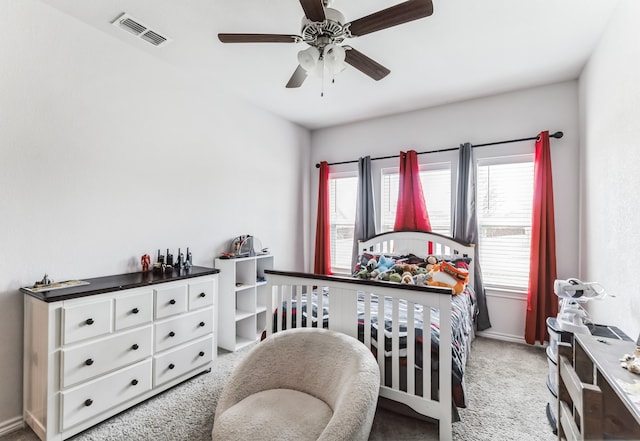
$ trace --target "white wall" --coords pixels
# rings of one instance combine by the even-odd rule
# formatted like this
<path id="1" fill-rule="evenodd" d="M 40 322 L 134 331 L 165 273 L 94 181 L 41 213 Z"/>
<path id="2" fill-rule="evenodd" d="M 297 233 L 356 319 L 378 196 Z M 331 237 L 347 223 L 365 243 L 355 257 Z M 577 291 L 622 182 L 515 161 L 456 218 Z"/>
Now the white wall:
<path id="1" fill-rule="evenodd" d="M 581 172 L 582 179 L 580 244 L 581 252 L 580 274 L 583 279 L 601 283 L 608 292 L 616 296 L 588 303 L 595 322 L 616 325 L 635 340 L 640 333 L 640 292 L 637 287 L 637 252 L 640 248 L 640 174 L 638 170 L 640 162 L 640 45 L 636 30 L 640 15 L 640 2 L 624 0 L 620 4 L 597 48 L 580 78 Z"/>
<path id="2" fill-rule="evenodd" d="M 433 108 L 331 128 L 313 131 L 311 159 L 313 164 L 325 160 L 329 162 L 352 160 L 368 154 L 373 157 L 397 154 L 401 150 L 414 149 L 420 152 L 458 146 L 466 141 L 475 144 L 534 136 L 544 130 L 565 132 L 564 138 L 551 141 L 552 149 L 558 266 L 558 276 L 562 278 L 576 276 L 578 269 L 577 251 L 578 247 L 578 97 L 577 82 L 572 81 Z M 524 320 L 526 308 L 526 293 L 489 292 L 487 301 L 493 327 L 486 332 L 494 337 L 516 341 L 524 341 Z M 499 156 L 505 153 L 533 153 L 534 141 L 475 149 L 475 157 Z M 373 162 L 375 177 L 381 167 L 397 166 L 398 159 Z M 310 200 L 317 201 L 317 171 L 312 169 Z M 310 230 L 315 234 L 316 205 L 311 206 Z M 446 155 L 438 153 L 422 157 L 426 160 L 436 162 Z M 357 164 L 331 167 L 334 172 L 357 168 Z M 449 158 L 456 158 L 455 153 L 449 153 Z"/>
<path id="3" fill-rule="evenodd" d="M 274 253 L 277 267 L 301 270 L 308 251 L 304 249 L 307 189 L 299 184 L 306 181 L 310 136 L 307 130 L 201 87 L 185 73 L 34 0 L 0 1 L 0 208 L 0 431 L 21 419 L 22 405 L 22 297 L 17 288 L 31 284 L 46 272 L 55 280 L 93 277 L 139 270 L 139 257 L 146 252 L 154 256 L 158 248 L 191 248 L 195 265 L 212 266 L 214 257 L 224 250 L 233 236 L 251 233 Z"/>

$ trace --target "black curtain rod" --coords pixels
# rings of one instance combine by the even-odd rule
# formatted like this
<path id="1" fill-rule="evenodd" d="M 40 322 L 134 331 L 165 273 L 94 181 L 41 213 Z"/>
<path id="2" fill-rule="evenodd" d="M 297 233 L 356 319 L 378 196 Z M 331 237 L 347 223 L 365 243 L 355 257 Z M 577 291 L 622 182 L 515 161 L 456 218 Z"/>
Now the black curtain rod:
<path id="1" fill-rule="evenodd" d="M 533 140 L 537 140 L 538 136 L 516 139 L 500 141 L 489 143 L 473 145 L 472 148 L 503 144 L 510 143 Z M 443 152 L 458 150 L 460 147 L 454 147 L 450 148 L 447 148 L 436 150 L 420 152 L 417 152 L 418 155 L 425 154 Z M 357 163 L 359 160 L 348 160 L 350 161 L 345 161 L 330 163 L 327 165 L 337 165 L 353 163 Z M 549 135 L 550 138 L 554 138 L 559 139 L 563 137 L 563 131 L 558 131 L 554 133 Z M 390 155 L 387 156 L 371 158 L 371 160 L 378 160 L 396 158 L 400 155 Z M 320 168 L 320 163 L 316 164 L 316 168 Z"/>

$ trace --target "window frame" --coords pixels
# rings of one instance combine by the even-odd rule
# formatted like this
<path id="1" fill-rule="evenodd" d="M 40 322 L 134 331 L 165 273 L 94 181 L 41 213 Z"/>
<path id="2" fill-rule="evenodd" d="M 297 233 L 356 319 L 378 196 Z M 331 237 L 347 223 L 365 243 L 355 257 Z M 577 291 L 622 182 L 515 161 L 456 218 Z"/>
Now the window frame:
<path id="1" fill-rule="evenodd" d="M 441 157 L 439 160 L 427 163 L 419 163 L 419 171 L 446 170 L 448 169 L 450 174 L 450 187 L 449 220 L 448 235 L 451 236 L 453 228 L 452 226 L 455 207 L 455 195 L 457 175 L 457 158 L 454 160 L 449 154 L 449 158 Z M 377 215 L 380 232 L 392 231 L 392 228 L 387 230 L 383 228 L 383 194 L 384 176 L 390 174 L 399 174 L 399 166 L 389 167 L 381 167 L 379 171 L 380 175 L 378 180 L 380 187 L 378 202 L 379 209 Z M 427 202 L 427 209 L 429 209 L 429 205 Z"/>
<path id="2" fill-rule="evenodd" d="M 477 180 L 479 173 L 479 168 L 483 166 L 526 163 L 534 163 L 535 157 L 534 153 L 515 153 L 513 154 L 505 154 L 493 156 L 484 156 L 479 158 L 475 157 L 476 187 L 476 207 L 478 204 L 478 184 Z M 507 292 L 519 294 L 526 294 L 529 286 L 519 286 L 504 284 L 499 284 L 488 282 L 483 276 L 483 284 L 485 289 L 497 292 Z M 476 215 L 477 219 L 478 233 L 478 250 L 482 250 L 482 245 L 480 242 L 480 229 L 481 229 L 480 214 L 479 209 Z M 529 223 L 528 228 L 531 229 L 531 223 Z M 533 197 L 530 204 L 533 206 Z M 527 277 L 527 285 L 528 285 L 528 275 Z M 482 268 L 482 262 L 480 264 Z M 530 253 L 530 244 L 529 251 Z"/>
<path id="3" fill-rule="evenodd" d="M 331 185 L 331 181 L 335 179 L 354 178 L 358 179 L 358 170 L 341 171 L 329 172 L 329 185 Z M 333 274 L 351 274 L 351 268 L 346 268 L 335 266 L 335 253 L 332 252 L 330 258 L 331 256 L 331 270 Z M 333 229 L 333 225 L 334 225 L 331 221 L 331 213 L 330 215 L 330 243 L 334 244 L 334 240 L 331 236 Z M 354 212 L 356 202 L 354 199 Z M 357 197 L 357 188 L 356 190 L 356 199 Z M 330 212 L 332 213 L 331 207 L 330 205 Z M 331 199 L 330 202 L 331 205 Z"/>

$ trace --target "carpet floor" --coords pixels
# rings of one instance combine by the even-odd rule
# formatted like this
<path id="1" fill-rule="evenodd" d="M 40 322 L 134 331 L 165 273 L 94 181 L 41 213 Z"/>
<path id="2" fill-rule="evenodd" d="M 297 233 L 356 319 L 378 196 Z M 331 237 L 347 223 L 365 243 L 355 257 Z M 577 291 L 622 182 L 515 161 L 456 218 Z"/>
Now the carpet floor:
<path id="1" fill-rule="evenodd" d="M 556 439 L 547 421 L 545 410 L 549 394 L 546 385 L 548 369 L 545 352 L 540 348 L 478 337 L 473 343 L 465 374 L 469 407 L 460 410 L 461 421 L 453 424 L 453 440 L 532 440 L 551 441 Z M 210 441 L 213 418 L 218 396 L 234 366 L 247 353 L 246 349 L 232 354 L 220 349 L 216 367 L 209 373 L 200 375 L 71 438 L 75 441 L 181 441 Z M 434 441 L 438 439 L 437 425 L 378 408 L 369 440 L 409 441 L 413 440 Z M 0 441 L 37 441 L 38 437 L 28 428 L 0 437 Z"/>

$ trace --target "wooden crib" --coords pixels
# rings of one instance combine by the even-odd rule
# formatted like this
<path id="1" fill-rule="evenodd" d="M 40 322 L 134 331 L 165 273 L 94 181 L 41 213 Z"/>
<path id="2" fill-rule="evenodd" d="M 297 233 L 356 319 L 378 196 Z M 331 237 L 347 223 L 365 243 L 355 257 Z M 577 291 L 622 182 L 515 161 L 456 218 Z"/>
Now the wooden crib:
<path id="1" fill-rule="evenodd" d="M 275 314 L 267 314 L 266 334 L 296 327 L 326 327 L 360 339 L 376 356 L 381 372 L 380 396 L 409 407 L 418 414 L 438 420 L 440 439 L 447 440 L 452 438 L 452 336 L 453 332 L 439 332 L 434 344 L 434 315 L 439 316 L 435 328 L 452 330 L 452 290 L 447 288 L 420 286 L 365 280 L 344 276 L 327 276 L 303 273 L 270 270 L 265 272 L 271 295 L 266 308 Z M 474 246 L 461 244 L 447 237 L 432 233 L 416 232 L 393 232 L 379 235 L 361 244 L 361 252 L 390 255 L 413 254 L 417 256 L 437 255 L 474 257 Z M 421 369 L 423 359 L 429 368 L 437 359 L 437 369 Z M 469 281 L 473 280 L 473 265 L 469 265 Z M 307 313 L 294 313 L 301 310 Z"/>

